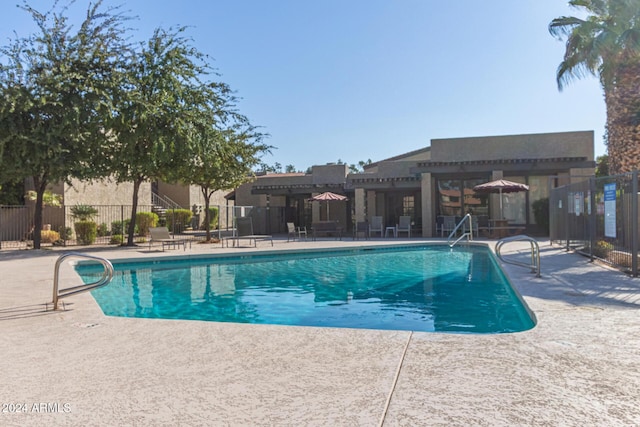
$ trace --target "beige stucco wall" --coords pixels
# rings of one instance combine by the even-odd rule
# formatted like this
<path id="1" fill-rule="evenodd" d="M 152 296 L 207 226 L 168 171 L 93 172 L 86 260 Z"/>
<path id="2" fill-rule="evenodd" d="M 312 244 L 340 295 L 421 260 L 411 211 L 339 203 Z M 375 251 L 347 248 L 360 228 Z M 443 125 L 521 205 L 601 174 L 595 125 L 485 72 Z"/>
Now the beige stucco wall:
<path id="1" fill-rule="evenodd" d="M 415 161 L 393 161 L 391 162 L 384 162 L 380 163 L 377 169 L 377 177 L 383 178 L 390 177 L 402 177 L 414 175 L 410 172 L 410 168 L 417 166 Z"/>
<path id="2" fill-rule="evenodd" d="M 433 204 L 432 206 L 433 198 L 433 193 L 432 189 L 433 185 L 430 173 L 424 173 L 421 177 L 421 201 L 422 223 L 422 233 L 423 237 L 433 237 L 433 232 L 432 228 L 433 220 Z"/>
<path id="3" fill-rule="evenodd" d="M 585 157 L 590 161 L 594 160 L 594 131 L 577 131 L 571 132 L 517 135 L 440 139 L 431 139 L 431 161 L 437 161 L 452 162 L 482 160 L 551 158 L 558 157 Z"/>
<path id="4" fill-rule="evenodd" d="M 354 221 L 361 222 L 366 220 L 365 205 L 365 190 L 360 188 L 356 188 L 354 194 Z"/>
<path id="5" fill-rule="evenodd" d="M 191 204 L 189 186 L 181 184 L 173 184 L 162 182 L 158 182 L 158 193 L 162 196 L 167 198 L 174 202 L 183 208 L 190 208 Z"/>
<path id="6" fill-rule="evenodd" d="M 247 183 L 238 187 L 235 191 L 235 205 L 240 206 L 266 206 L 266 195 L 262 194 L 252 194 L 251 190 L 254 184 L 255 183 Z"/>
<path id="7" fill-rule="evenodd" d="M 167 197 L 185 209 L 191 209 L 193 205 L 204 206 L 205 202 L 200 187 L 195 185 L 173 184 L 158 182 L 158 192 L 163 196 Z M 231 190 L 218 190 L 211 195 L 210 202 L 210 206 L 221 205 L 226 205 L 228 201 L 223 197 Z"/>
<path id="8" fill-rule="evenodd" d="M 348 165 L 344 164 L 331 164 L 327 165 L 312 166 L 312 184 L 341 184 L 345 182 L 345 178 L 348 173 Z"/>
<path id="9" fill-rule="evenodd" d="M 97 181 L 93 182 L 74 180 L 71 181 L 71 186 L 65 184 L 64 197 L 64 204 L 70 206 L 78 204 L 99 205 L 131 205 L 133 196 L 133 183 L 127 183 L 117 184 L 112 181 Z M 141 205 L 147 205 L 151 204 L 151 185 L 147 181 L 141 184 L 138 195 L 138 203 Z"/>

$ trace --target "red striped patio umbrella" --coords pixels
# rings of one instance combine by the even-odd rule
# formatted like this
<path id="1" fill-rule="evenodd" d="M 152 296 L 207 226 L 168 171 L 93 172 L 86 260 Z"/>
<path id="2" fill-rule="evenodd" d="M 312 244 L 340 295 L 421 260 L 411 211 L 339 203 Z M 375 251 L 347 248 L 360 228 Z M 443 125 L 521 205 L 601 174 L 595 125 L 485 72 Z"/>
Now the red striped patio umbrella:
<path id="1" fill-rule="evenodd" d="M 330 192 L 325 192 L 309 198 L 309 201 L 325 201 L 327 206 L 327 219 L 329 219 L 329 201 L 345 201 L 349 199 L 346 196 Z"/>

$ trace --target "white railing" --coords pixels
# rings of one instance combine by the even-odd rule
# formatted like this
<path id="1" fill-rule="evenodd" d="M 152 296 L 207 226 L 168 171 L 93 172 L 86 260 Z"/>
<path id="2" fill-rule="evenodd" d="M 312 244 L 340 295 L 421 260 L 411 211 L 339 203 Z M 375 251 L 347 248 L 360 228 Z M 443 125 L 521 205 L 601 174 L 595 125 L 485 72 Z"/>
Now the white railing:
<path id="1" fill-rule="evenodd" d="M 471 214 L 466 214 L 453 230 L 448 237 L 448 244 L 451 248 L 455 246 L 459 241 L 466 237 L 468 242 L 473 240 L 473 223 Z M 454 241 L 453 240 L 457 234 L 458 229 L 464 226 L 465 222 L 468 222 L 469 226 L 469 231 L 466 231 L 466 228 L 464 228 L 461 236 Z"/>
<path id="2" fill-rule="evenodd" d="M 57 310 L 59 299 L 76 294 L 92 290 L 106 285 L 112 280 L 114 272 L 113 265 L 106 259 L 99 257 L 80 253 L 70 252 L 59 257 L 55 264 L 53 290 L 53 309 Z M 59 272 L 60 266 L 65 259 L 71 257 L 85 258 L 95 260 L 101 263 L 104 269 L 102 276 L 98 281 L 91 283 L 76 286 L 59 290 Z"/>
<path id="3" fill-rule="evenodd" d="M 538 242 L 534 239 L 525 235 L 519 235 L 501 239 L 496 243 L 495 252 L 498 257 L 502 262 L 520 266 L 527 268 L 531 268 L 531 272 L 536 273 L 536 277 L 541 277 L 540 266 L 540 254 Z M 523 262 L 512 260 L 508 260 L 503 257 L 500 251 L 501 249 L 506 243 L 514 242 L 517 241 L 529 241 L 531 246 L 531 263 L 529 264 Z"/>

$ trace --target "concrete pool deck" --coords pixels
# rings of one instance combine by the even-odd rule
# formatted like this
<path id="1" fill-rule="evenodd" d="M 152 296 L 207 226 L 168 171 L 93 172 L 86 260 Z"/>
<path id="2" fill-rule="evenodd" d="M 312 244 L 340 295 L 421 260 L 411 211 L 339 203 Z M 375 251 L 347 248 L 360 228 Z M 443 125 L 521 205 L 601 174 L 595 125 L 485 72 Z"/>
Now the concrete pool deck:
<path id="1" fill-rule="evenodd" d="M 536 316 L 538 325 L 528 332 L 494 335 L 471 335 L 260 325 L 106 317 L 88 292 L 64 299 L 66 311 L 45 311 L 45 303 L 51 301 L 53 269 L 60 250 L 26 251 L 0 251 L 0 370 L 0 426 L 63 425 L 254 426 L 530 426 L 627 426 L 640 424 L 640 280 L 592 263 L 587 259 L 541 241 L 542 277 L 538 279 L 525 268 L 504 264 L 503 268 Z M 82 251 L 111 259 L 229 253 L 256 250 L 195 244 L 188 250 L 148 251 L 148 247 Z M 257 250 L 296 249 L 409 242 L 401 238 L 367 241 L 274 242 L 275 246 L 259 242 Z M 529 243 L 513 243 L 503 247 L 506 257 L 527 260 Z M 66 262 L 61 271 L 61 288 L 79 284 L 79 278 Z"/>

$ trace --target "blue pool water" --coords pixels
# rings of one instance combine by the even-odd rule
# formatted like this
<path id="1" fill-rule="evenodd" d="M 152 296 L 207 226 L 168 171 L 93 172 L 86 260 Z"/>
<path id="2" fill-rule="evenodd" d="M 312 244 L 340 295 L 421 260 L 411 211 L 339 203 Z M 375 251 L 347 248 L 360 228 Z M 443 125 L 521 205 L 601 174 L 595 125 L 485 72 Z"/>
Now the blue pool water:
<path id="1" fill-rule="evenodd" d="M 432 246 L 358 249 L 312 252 L 175 260 L 114 264 L 116 274 L 111 284 L 92 292 L 105 314 L 113 316 L 312 326 L 469 333 L 498 333 L 522 331 L 534 327 L 534 322 L 525 305 L 509 284 L 493 255 L 486 246 L 460 246 L 452 250 L 445 246 Z M 93 281 L 98 271 L 97 267 L 78 265 L 77 270 L 85 281 Z"/>

